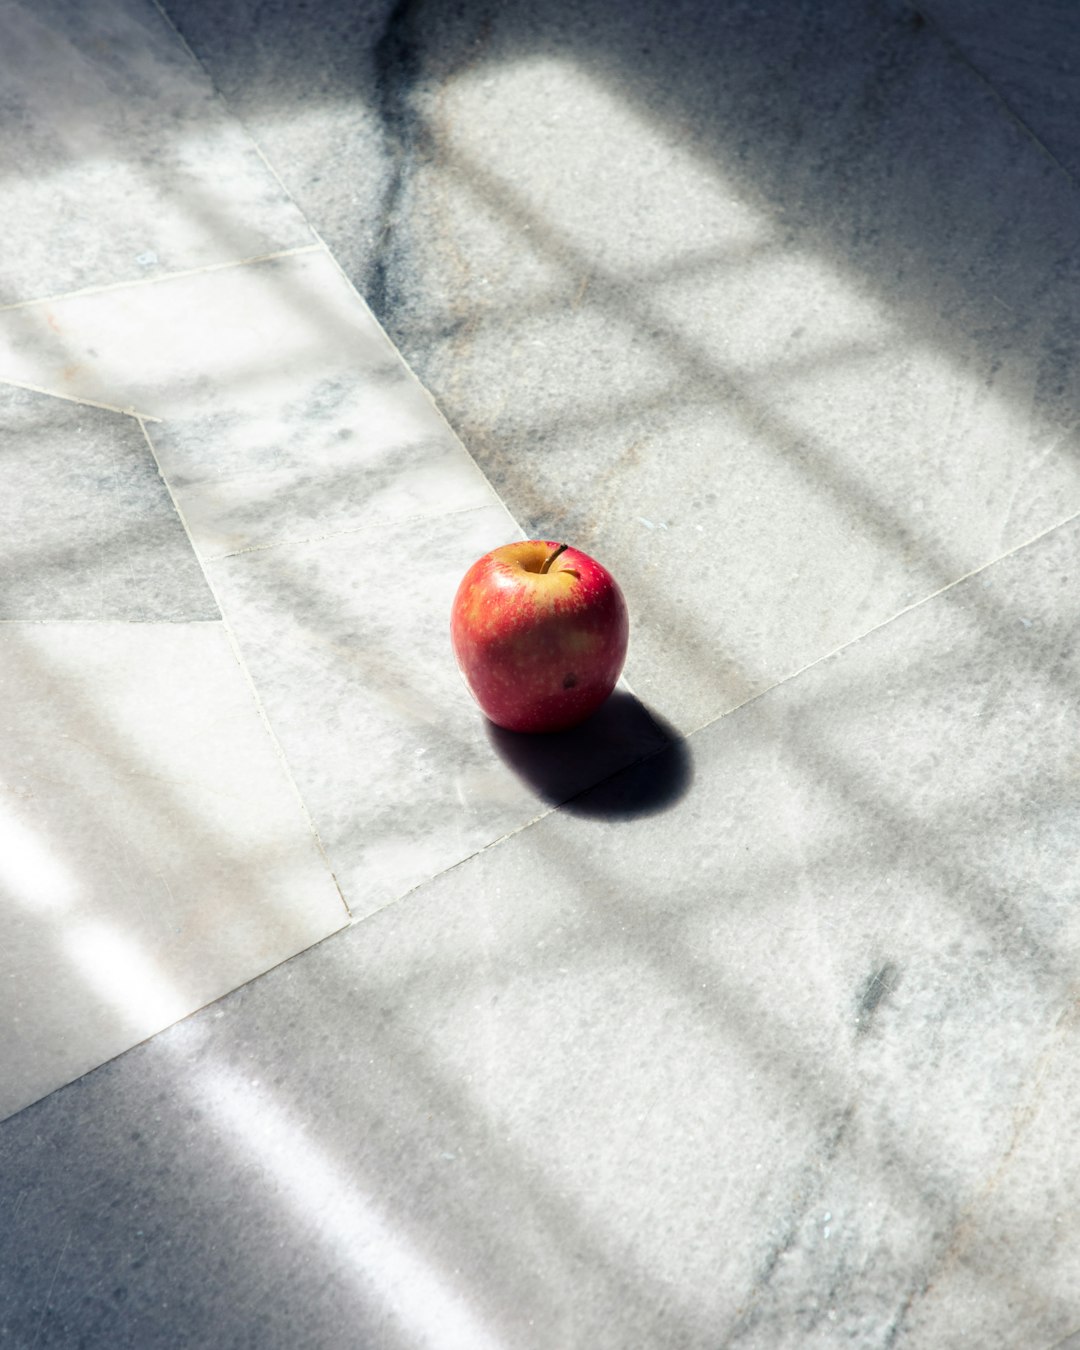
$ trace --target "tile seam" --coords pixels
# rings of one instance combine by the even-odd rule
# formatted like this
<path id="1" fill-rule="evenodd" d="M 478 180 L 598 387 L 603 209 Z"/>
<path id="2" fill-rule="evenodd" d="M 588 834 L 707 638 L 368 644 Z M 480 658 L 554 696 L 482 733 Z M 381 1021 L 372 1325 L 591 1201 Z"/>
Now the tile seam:
<path id="1" fill-rule="evenodd" d="M 316 847 L 342 903 L 345 927 L 352 921 L 352 910 L 344 894 L 315 822 L 296 781 L 286 755 L 267 713 L 261 697 L 244 659 L 238 642 L 216 589 L 213 585 L 202 558 L 194 542 L 188 523 L 169 482 L 161 467 L 150 433 L 142 419 L 138 419 L 147 445 L 203 575 L 205 583 L 219 609 L 221 626 L 235 661 L 248 688 L 257 715 L 268 737 Z"/>
<path id="2" fill-rule="evenodd" d="M 730 709 L 685 732 L 676 733 L 669 744 L 688 743 L 701 732 L 752 704 L 892 624 L 902 617 L 1030 547 L 1080 518 L 1080 509 L 1021 543 L 921 598 L 870 628 Z M 664 746 L 648 753 L 613 771 L 559 803 L 555 804 L 526 822 L 435 873 L 370 913 L 353 919 L 354 926 L 402 902 L 442 877 L 536 825 L 571 802 L 627 771 L 664 752 L 669 747 Z M 630 689 L 635 698 L 641 699 Z"/>
<path id="3" fill-rule="evenodd" d="M 144 421 L 157 423 L 162 420 L 155 416 L 141 412 L 133 407 L 123 407 L 101 401 L 58 392 L 46 387 L 23 381 L 14 380 L 0 375 L 0 385 L 12 388 L 16 388 L 79 405 L 107 411 L 120 415 L 131 417 L 138 421 Z"/>
<path id="4" fill-rule="evenodd" d="M 151 0 L 155 8 L 193 61 L 203 73 L 226 115 L 241 129 L 263 164 L 298 213 L 315 241 L 310 250 L 296 250 L 300 252 L 321 250 L 383 337 L 390 348 L 422 392 L 438 420 L 446 429 L 466 461 L 473 465 L 492 494 L 521 534 L 526 534 L 517 517 L 447 419 L 438 403 L 426 385 L 417 375 L 357 287 L 278 171 L 244 118 L 233 109 L 228 99 L 218 86 L 209 68 L 192 48 L 164 8 L 160 0 Z"/>
<path id="5" fill-rule="evenodd" d="M 327 256 L 348 287 L 385 339 L 426 399 L 436 417 L 445 428 L 464 457 L 476 470 L 523 537 L 528 537 L 518 518 L 449 421 L 434 396 L 412 367 L 372 310 L 365 297 L 345 271 L 341 264 L 315 227 L 309 223 L 309 227 L 322 245 Z"/>
<path id="6" fill-rule="evenodd" d="M 0 306 L 0 313 L 46 305 L 64 303 L 75 299 L 128 290 L 140 289 L 166 284 L 170 282 L 234 268 L 248 267 L 271 261 L 325 251 L 321 241 L 285 249 L 174 271 L 152 276 L 85 287 L 66 292 L 14 302 Z"/>
<path id="7" fill-rule="evenodd" d="M 404 902 L 441 878 L 461 867 L 490 850 L 523 833 L 558 810 L 558 806 L 551 806 L 534 817 L 428 876 L 370 912 L 352 917 L 350 926 L 355 927 Z"/>
<path id="8" fill-rule="evenodd" d="M 530 819 L 435 872 L 369 913 L 355 917 L 352 921 L 352 927 L 362 923 L 405 901 L 410 897 L 450 873 L 489 851 L 526 832 L 573 802 L 616 778 L 620 775 L 647 762 L 658 755 L 665 753 L 673 745 L 685 742 L 689 737 L 676 734 L 667 744 L 647 752 L 607 773 L 560 802 L 551 805 Z"/>
<path id="9" fill-rule="evenodd" d="M 947 49 L 962 65 L 966 67 L 993 97 L 1007 116 L 1037 148 L 1046 159 L 1075 187 L 1080 187 L 1080 180 L 1057 156 L 1045 143 L 1040 136 L 1013 105 L 991 76 L 985 72 L 967 52 L 960 40 L 954 37 L 935 13 L 933 0 L 917 0 L 914 9 Z"/>
<path id="10" fill-rule="evenodd" d="M 209 80 L 209 72 L 194 52 L 181 32 L 163 6 L 160 0 L 151 0 L 152 4 L 166 26 L 178 40 L 188 57 L 202 69 Z M 213 86 L 216 92 L 216 86 Z"/>
<path id="11" fill-rule="evenodd" d="M 1033 546 L 1057 531 L 1080 519 L 1080 509 L 1003 553 L 974 568 L 899 610 L 863 632 L 853 637 L 731 708 L 722 712 L 684 733 L 682 739 L 687 740 L 727 717 L 754 703 L 806 673 L 817 666 L 832 659 L 907 615 L 975 577 Z"/>

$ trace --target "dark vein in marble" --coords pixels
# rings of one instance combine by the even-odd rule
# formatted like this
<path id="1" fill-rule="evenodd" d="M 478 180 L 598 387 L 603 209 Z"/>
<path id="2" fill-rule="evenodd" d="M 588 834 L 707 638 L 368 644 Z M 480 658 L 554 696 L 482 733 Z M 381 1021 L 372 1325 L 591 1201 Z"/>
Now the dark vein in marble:
<path id="1" fill-rule="evenodd" d="M 391 162 L 389 181 L 384 192 L 367 282 L 360 288 L 380 322 L 393 306 L 392 272 L 394 268 L 396 239 L 394 233 L 412 151 L 417 139 L 417 119 L 412 108 L 410 95 L 420 71 L 420 45 L 413 32 L 413 17 L 418 0 L 399 0 L 388 16 L 384 30 L 374 47 L 376 79 L 375 102 L 385 131 L 385 142 Z"/>
<path id="2" fill-rule="evenodd" d="M 886 962 L 870 976 L 859 997 L 857 1018 L 857 1036 L 864 1036 L 869 1030 L 875 1015 L 882 1002 L 897 986 L 900 976 L 900 969 L 893 962 Z"/>
<path id="3" fill-rule="evenodd" d="M 758 1276 L 748 1295 L 747 1303 L 734 1326 L 720 1345 L 719 1350 L 726 1350 L 759 1325 L 766 1313 L 760 1304 L 764 1295 L 768 1292 L 783 1257 L 799 1245 L 801 1230 L 808 1215 L 819 1202 L 822 1188 L 822 1174 L 827 1166 L 835 1162 L 847 1136 L 855 1114 L 855 1104 L 850 1104 L 843 1109 L 838 1122 L 822 1143 L 820 1156 L 806 1168 L 807 1174 L 794 1193 L 792 1207 L 781 1235 L 767 1251 Z M 810 1331 L 819 1319 L 813 1316 L 804 1329 Z"/>
<path id="4" fill-rule="evenodd" d="M 914 1284 L 906 1295 L 886 1333 L 882 1346 L 882 1350 L 892 1350 L 904 1330 L 912 1306 L 924 1296 L 930 1287 L 930 1280 L 928 1275 Z"/>
<path id="5" fill-rule="evenodd" d="M 957 1217 L 929 1260 L 922 1277 L 912 1288 L 902 1303 L 881 1350 L 893 1350 L 905 1328 L 911 1309 L 937 1285 L 952 1266 L 970 1239 L 975 1215 L 980 1207 L 997 1189 L 1011 1165 L 1021 1143 L 1038 1114 L 1048 1067 L 1060 1050 L 1065 1035 L 1080 1019 L 1080 986 L 1074 986 L 1058 1016 L 1048 1043 L 1036 1061 L 1021 1098 L 1024 1103 L 1014 1108 L 1014 1124 L 1008 1144 L 978 1191 Z"/>

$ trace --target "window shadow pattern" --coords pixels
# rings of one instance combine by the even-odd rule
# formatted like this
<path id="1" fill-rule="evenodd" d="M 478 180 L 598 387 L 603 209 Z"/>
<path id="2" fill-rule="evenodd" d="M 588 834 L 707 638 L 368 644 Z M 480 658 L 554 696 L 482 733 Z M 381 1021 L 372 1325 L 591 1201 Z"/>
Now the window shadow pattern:
<path id="1" fill-rule="evenodd" d="M 224 1051 L 239 1075 L 257 1075 L 305 1121 L 326 1097 L 335 1119 L 354 1118 L 340 1161 L 343 1175 L 365 1176 L 402 1229 L 419 1232 L 445 1268 L 453 1269 L 457 1245 L 470 1248 L 472 1270 L 503 1258 L 506 1298 L 539 1317 L 560 1315 L 538 1301 L 529 1261 L 548 1258 L 556 1234 L 568 1262 L 558 1272 L 625 1298 L 623 1327 L 663 1309 L 672 1344 L 750 1344 L 754 1321 L 744 1312 L 725 1329 L 703 1324 L 691 1289 L 659 1285 L 612 1231 L 583 1219 L 583 1198 L 532 1159 L 499 1144 L 451 1061 L 425 1060 L 423 1038 L 409 1022 L 410 976 L 400 971 L 389 988 L 357 987 L 346 957 L 311 954 L 130 1056 L 5 1124 L 0 1140 L 9 1162 L 8 1203 L 18 1222 L 7 1226 L 6 1283 L 19 1327 L 32 1328 L 38 1343 L 173 1344 L 160 1304 L 169 1301 L 195 1343 L 224 1329 L 236 1345 L 254 1336 L 265 1344 L 333 1343 L 347 1310 L 359 1343 L 412 1344 L 376 1283 L 367 1295 L 341 1297 L 342 1268 L 312 1269 L 304 1246 L 319 1222 L 299 1231 L 278 1202 L 280 1186 L 255 1155 L 246 1158 L 225 1132 L 206 1134 L 206 1117 L 188 1091 Z M 840 261 L 857 271 L 891 251 L 916 273 L 911 303 L 932 315 L 944 343 L 978 341 L 979 320 L 1001 322 L 986 294 L 967 292 L 927 244 L 923 196 L 899 194 L 893 217 L 868 223 L 864 255 L 845 253 Z M 792 736 L 788 746 L 820 781 L 839 785 L 851 816 L 881 840 L 904 831 L 924 835 L 924 823 L 903 821 L 884 767 L 870 779 L 848 762 L 832 760 L 811 738 Z M 813 117 L 800 125 L 799 109 L 840 112 L 850 93 L 848 70 L 816 60 L 811 52 L 790 87 L 787 118 L 765 109 L 760 129 L 790 148 L 773 181 L 788 167 L 794 180 Z M 771 1073 L 819 1099 L 819 1157 L 807 1156 L 802 1188 L 848 1127 L 851 1084 L 793 1046 L 790 1058 L 776 1057 L 770 1040 Z M 476 1205 L 487 1201 L 437 1165 L 467 1155 L 461 1141 L 487 1158 L 496 1193 L 521 1214 L 517 1252 L 493 1251 L 494 1235 L 508 1230 L 469 1223 Z M 1041 351 L 1017 378 L 1034 382 L 1069 426 L 1073 391 L 1066 375 L 1076 332 L 1065 322 L 1058 347 Z M 974 919 L 968 901 L 977 890 L 986 896 L 988 927 L 1010 906 L 1010 893 L 992 894 L 979 870 L 941 873 L 929 849 L 922 860 L 907 855 L 905 864 L 926 869 L 928 883 Z M 712 967 L 698 968 L 681 943 L 646 942 L 634 957 L 686 1000 Z M 724 997 L 705 1008 L 704 1019 L 724 1045 L 733 1023 L 748 1044 L 762 1039 L 770 1010 Z M 566 10 L 512 12 L 519 45 L 580 39 L 583 25 Z M 624 13 L 593 8 L 586 16 L 606 38 L 601 50 L 621 73 L 641 67 L 631 47 L 641 38 Z M 325 998 L 324 1030 L 284 1064 L 277 1036 L 290 1004 Z M 591 875 L 588 856 L 566 856 L 563 842 L 547 865 L 569 871 L 586 910 L 607 901 L 604 876 Z M 903 1345 L 905 1320 L 933 1273 L 919 1270 L 912 1290 L 863 1344 Z M 837 179 L 815 186 L 803 180 L 800 202 L 825 240 Z M 1031 275 L 1011 278 L 1016 291 L 1032 283 L 1032 314 L 1043 303 L 1054 312 L 1045 263 L 1055 247 L 1052 222 L 1047 253 L 1030 259 Z M 890 1157 L 881 1174 L 910 1200 L 925 1176 L 926 1159 Z M 851 114 L 863 129 L 893 70 L 886 51 Z M 394 329 L 403 282 L 394 280 L 393 239 L 382 267 L 383 316 Z M 1060 697 L 1074 698 L 1071 672 L 1033 655 L 1032 678 L 1046 679 Z M 670 71 L 654 67 L 640 94 L 669 108 L 679 84 Z M 971 591 L 974 624 L 992 630 L 1019 619 Z M 687 40 L 718 19 L 685 11 L 678 48 L 685 59 L 711 46 Z M 440 984 L 439 954 L 427 946 L 418 953 L 411 981 Z M 94 1158 L 90 1182 L 80 1191 L 69 1185 L 72 1149 Z M 277 1256 L 268 1243 L 252 1251 L 246 1240 L 252 1224 L 282 1234 Z M 795 1238 L 780 1231 L 762 1267 L 768 1277 Z M 964 1221 L 963 1204 L 946 1201 L 934 1221 L 960 1229 Z M 397 37 L 399 66 L 413 77 L 419 58 Z M 402 4 L 394 21 L 419 27 L 426 11 Z M 849 183 L 844 212 L 859 217 L 859 184 Z M 1058 1005 L 1068 1005 L 1068 963 L 1054 986 Z M 1064 1299 L 1046 1315 L 1064 1326 L 1074 1311 Z M 726 123 L 725 153 L 740 157 L 737 131 Z M 656 922 L 648 912 L 637 916 L 629 942 Z M 551 771 L 524 766 L 544 795 Z M 214 1033 L 218 1018 L 239 1028 L 234 1042 Z M 321 1299 L 332 1306 L 330 1322 L 311 1324 Z M 478 10 L 467 13 L 480 37 L 491 16 Z M 725 866 L 712 879 L 735 888 L 737 871 Z M 599 920 L 608 936 L 626 926 L 608 913 Z M 961 312 L 974 321 L 962 330 L 949 326 L 948 315 Z M 200 1278 L 176 1280 L 176 1266 L 187 1261 Z M 434 1151 L 440 1129 L 453 1134 L 453 1146 Z M 555 1322 L 567 1345 L 581 1328 Z M 823 47 L 830 32 L 827 18 L 814 20 Z M 404 1174 L 419 1180 L 404 1194 L 395 1180 Z M 481 1312 L 491 1290 L 470 1291 Z M 352 1028 L 354 1045 L 342 1045 L 340 1026 Z M 413 148 L 421 160 L 433 147 L 414 139 Z M 536 501 L 529 513 L 553 509 L 550 502 Z M 408 347 L 409 329 L 398 325 L 402 346 Z M 184 809 L 164 797 L 162 809 Z M 938 822 L 949 845 L 949 821 Z M 529 501 L 522 470 L 520 497 Z M 821 1325 L 807 1314 L 806 1330 Z M 365 941 L 361 928 L 348 941 Z"/>

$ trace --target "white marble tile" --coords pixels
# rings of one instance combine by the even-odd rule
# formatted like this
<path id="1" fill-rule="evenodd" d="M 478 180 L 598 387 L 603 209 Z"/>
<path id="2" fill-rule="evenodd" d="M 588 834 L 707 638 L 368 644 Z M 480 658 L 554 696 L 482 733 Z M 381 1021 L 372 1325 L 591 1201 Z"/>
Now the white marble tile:
<path id="1" fill-rule="evenodd" d="M 139 423 L 127 415 L 0 385 L 0 441 L 3 447 L 4 490 L 0 495 L 0 619 L 126 619 L 131 621 L 213 619 L 221 617 Z"/>
<path id="2" fill-rule="evenodd" d="M 7 712 L 0 756 L 0 1033 L 0 1116 L 12 1113 L 342 927 L 348 914 L 221 624 L 0 623 L 0 694 Z"/>
<path id="3" fill-rule="evenodd" d="M 580 736 L 532 750 L 491 734 L 463 690 L 448 644 L 448 611 L 456 585 L 475 557 L 521 533 L 484 478 L 329 257 L 320 252 L 0 313 L 0 375 L 157 417 L 146 431 L 234 635 L 356 913 L 368 912 L 667 740 L 667 735 L 629 695 L 620 698 Z"/>
<path id="4" fill-rule="evenodd" d="M 238 116 L 278 172 L 287 172 L 289 191 L 310 220 L 318 219 L 320 234 L 365 296 L 371 261 L 387 234 L 387 210 L 393 194 L 399 164 L 387 136 L 385 95 L 393 93 L 384 71 L 387 54 L 379 46 L 399 15 L 394 0 L 367 0 L 361 5 L 320 4 L 314 9 L 289 4 L 267 5 L 264 0 L 171 0 L 163 7 L 206 68 L 234 114 Z"/>
<path id="5" fill-rule="evenodd" d="M 451 15 L 396 12 L 384 72 L 388 140 L 401 151 L 392 227 L 374 261 L 376 312 L 527 533 L 558 535 L 606 558 L 642 617 L 627 674 L 633 686 L 685 730 L 704 723 L 1080 509 L 1076 190 L 956 52 L 905 3 L 819 7 L 696 4 L 679 10 L 566 5 L 562 0 L 508 0 L 491 13 L 478 1 Z M 249 98 L 257 98 L 265 72 L 234 48 L 220 62 Z M 341 238 L 349 224 L 329 197 L 308 207 L 324 239 Z M 1051 1 L 1014 25 L 1054 35 L 1072 22 Z M 304 181 L 304 159 L 280 165 L 284 178 Z M 984 6 L 956 3 L 978 26 Z"/>
<path id="6" fill-rule="evenodd" d="M 165 419 L 149 428 L 156 454 L 201 556 L 213 557 L 286 539 L 317 536 L 382 520 L 489 505 L 496 500 L 488 484 L 328 255 L 318 252 L 0 313 L 0 377 Z"/>
<path id="7" fill-rule="evenodd" d="M 1077 602 L 1080 526 L 1070 525 L 691 738 L 694 788 L 662 815 L 637 820 L 633 807 L 664 756 L 591 792 L 592 814 L 557 812 L 463 864 L 304 961 L 297 973 L 360 1029 L 385 1095 L 377 1108 L 381 1167 L 373 1167 L 346 1093 L 321 1142 L 335 1157 L 351 1156 L 357 1188 L 370 1186 L 370 1172 L 432 1167 L 394 1215 L 415 1223 L 421 1195 L 440 1194 L 417 1224 L 433 1263 L 448 1257 L 498 1343 L 540 1347 L 730 1344 L 758 1349 L 1047 1345 L 1068 1331 L 1076 1273 L 1075 1032 L 1080 926 L 1073 899 L 1080 828 L 1076 809 Z M 269 985 L 237 1019 L 272 1017 L 275 997 L 288 1000 L 287 1035 L 298 1033 L 299 989 Z"/>
<path id="8" fill-rule="evenodd" d="M 582 728 L 535 746 L 494 730 L 474 705 L 457 670 L 449 645 L 449 609 L 459 581 L 476 557 L 521 535 L 501 506 L 341 534 L 331 539 L 240 554 L 209 564 L 209 575 L 354 915 L 360 918 L 598 780 L 666 743 L 665 733 L 626 692 Z"/>
<path id="9" fill-rule="evenodd" d="M 359 916 L 440 871 L 429 885 L 10 1120 L 0 1135 L 0 1327 L 19 1344 L 174 1350 L 178 1325 L 195 1345 L 417 1345 L 775 1350 L 1065 1350 L 1080 1325 L 1076 1100 L 1077 608 L 1080 526 L 1069 525 L 524 830 L 520 824 L 665 740 L 628 695 L 593 737 L 523 746 L 488 730 L 459 682 L 445 637 L 452 588 L 475 554 L 519 532 L 325 255 L 313 254 L 0 313 L 0 377 L 163 417 L 148 429 L 338 877 Z M 466 3 L 458 7 L 374 5 L 302 48 L 318 10 L 242 7 L 226 16 L 233 66 L 291 73 L 254 102 L 313 206 L 329 203 L 330 223 L 527 530 L 569 532 L 613 565 L 634 611 L 630 666 L 661 711 L 689 728 L 1077 508 L 1075 195 L 906 5 L 633 7 Z M 0 1116 L 343 924 L 346 915 L 220 625 L 0 624 L 0 1041 Z M 6 149 L 9 294 L 53 277 L 127 280 L 289 230 L 246 145 L 148 6 L 0 3 L 0 105 L 34 132 Z M 113 485 L 72 481 L 52 440 L 32 466 L 71 511 Z M 346 155 L 381 121 L 394 151 L 350 177 Z M 349 181 L 394 194 L 353 215 Z M 339 60 L 323 83 L 317 54 L 331 41 Z M 315 180 L 341 151 L 342 171 L 324 191 Z M 198 0 L 204 35 L 222 0 Z"/>
<path id="10" fill-rule="evenodd" d="M 57 1338 L 93 1311 L 100 1346 L 134 1327 L 139 1345 L 170 1350 L 159 1307 L 178 1299 L 199 1342 L 340 1345 L 361 1338 L 376 1345 L 626 1350 L 628 1346 L 755 1350 L 1048 1350 L 1076 1329 L 1080 942 L 1076 895 L 1079 523 L 970 580 L 689 739 L 694 786 L 660 815 L 634 814 L 664 755 L 589 793 L 592 813 L 557 811 L 0 1130 L 0 1287 L 18 1329 L 45 1321 Z M 86 1288 L 126 1288 L 125 1309 L 89 1304 Z M 51 1302 L 40 1298 L 65 1240 L 71 1244 Z M 441 1339 L 416 1309 L 450 1309 Z"/>
<path id="11" fill-rule="evenodd" d="M 143 0 L 98 0 L 90 7 L 73 0 L 5 0 L 0 6 L 0 101 L 8 133 L 0 141 L 0 178 L 3 182 L 4 259 L 0 267 L 0 304 L 260 255 L 313 242 L 309 227 L 236 121 L 227 114 L 205 74 L 155 7 Z"/>
<path id="12" fill-rule="evenodd" d="M 1076 1217 L 1080 1203 L 1080 1122 L 1076 1106 L 1080 1089 L 1076 995 L 1056 1019 L 1048 1018 L 1032 1045 L 1033 1059 L 1015 1099 L 1005 1153 L 940 1244 L 924 1288 L 913 1301 L 903 1346 L 967 1345 L 1012 1347 L 1033 1344 L 1051 1350 L 1076 1350 L 1080 1342 L 1080 1230 Z"/>

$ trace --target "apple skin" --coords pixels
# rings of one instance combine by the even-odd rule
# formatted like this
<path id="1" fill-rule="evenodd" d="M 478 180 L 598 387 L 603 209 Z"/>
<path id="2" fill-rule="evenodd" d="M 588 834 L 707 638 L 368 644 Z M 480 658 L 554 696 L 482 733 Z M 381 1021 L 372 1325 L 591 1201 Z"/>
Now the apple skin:
<path id="1" fill-rule="evenodd" d="M 493 723 L 512 731 L 536 733 L 563 730 L 576 725 L 596 711 L 612 692 L 625 662 L 629 628 L 627 607 L 621 590 L 605 567 L 581 551 L 551 541 L 531 540 L 498 547 L 473 564 L 463 578 L 452 605 L 451 640 L 457 664 L 478 706 Z M 562 547 L 545 572 L 540 569 Z"/>

